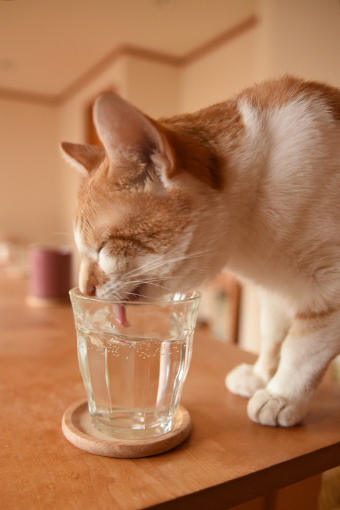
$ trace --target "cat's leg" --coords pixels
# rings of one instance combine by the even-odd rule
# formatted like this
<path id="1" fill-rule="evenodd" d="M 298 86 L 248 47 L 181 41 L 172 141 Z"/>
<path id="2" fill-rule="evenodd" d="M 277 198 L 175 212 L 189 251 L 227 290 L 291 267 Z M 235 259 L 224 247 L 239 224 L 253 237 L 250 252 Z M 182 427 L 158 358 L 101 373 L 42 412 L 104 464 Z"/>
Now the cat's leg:
<path id="1" fill-rule="evenodd" d="M 278 296 L 262 291 L 259 293 L 261 304 L 260 331 L 261 331 L 261 350 L 258 359 L 254 365 L 244 364 L 238 366 L 227 375 L 226 380 L 226 386 L 232 392 L 247 397 L 251 397 L 258 388 L 264 388 L 276 371 L 279 361 L 280 351 L 281 345 L 293 321 L 287 312 L 284 304 Z"/>
<path id="2" fill-rule="evenodd" d="M 268 425 L 292 426 L 300 422 L 306 414 L 309 403 L 329 363 L 340 351 L 340 309 L 333 309 L 322 313 L 298 314 L 295 318 L 289 333 L 282 346 L 279 366 L 277 371 L 266 387 L 255 392 L 248 404 L 248 414 L 253 421 Z"/>

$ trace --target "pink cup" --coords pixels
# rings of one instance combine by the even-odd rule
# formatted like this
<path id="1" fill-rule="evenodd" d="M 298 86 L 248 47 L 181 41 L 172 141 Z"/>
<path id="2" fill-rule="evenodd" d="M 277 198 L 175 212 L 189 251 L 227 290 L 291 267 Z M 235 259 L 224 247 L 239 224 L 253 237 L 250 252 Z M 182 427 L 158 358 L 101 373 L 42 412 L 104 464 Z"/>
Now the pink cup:
<path id="1" fill-rule="evenodd" d="M 69 247 L 52 248 L 37 246 L 30 249 L 30 296 L 43 299 L 59 299 L 68 298 L 68 293 L 71 287 L 71 272 L 72 254 Z"/>

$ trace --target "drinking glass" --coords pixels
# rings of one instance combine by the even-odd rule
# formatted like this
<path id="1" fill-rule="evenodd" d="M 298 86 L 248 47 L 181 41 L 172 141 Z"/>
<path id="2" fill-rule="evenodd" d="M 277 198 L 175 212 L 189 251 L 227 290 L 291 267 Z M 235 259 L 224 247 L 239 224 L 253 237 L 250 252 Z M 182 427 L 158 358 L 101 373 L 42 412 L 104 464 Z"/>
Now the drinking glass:
<path id="1" fill-rule="evenodd" d="M 174 429 L 182 390 L 190 364 L 194 331 L 201 294 L 195 291 L 184 294 L 177 293 L 160 300 L 121 302 L 101 299 L 82 295 L 78 289 L 71 289 L 70 296 L 74 314 L 77 338 L 78 361 L 85 388 L 92 425 L 108 436 L 122 440 L 155 438 Z"/>

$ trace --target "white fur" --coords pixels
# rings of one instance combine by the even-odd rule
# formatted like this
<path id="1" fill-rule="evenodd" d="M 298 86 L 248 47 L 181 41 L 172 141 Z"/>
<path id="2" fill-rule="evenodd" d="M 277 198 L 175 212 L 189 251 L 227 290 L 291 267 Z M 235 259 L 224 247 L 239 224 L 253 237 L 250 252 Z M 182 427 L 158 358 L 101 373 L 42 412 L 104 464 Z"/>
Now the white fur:
<path id="1" fill-rule="evenodd" d="M 340 350 L 340 313 L 336 310 L 340 303 L 340 226 L 338 222 L 340 215 L 340 128 L 331 120 L 326 107 L 321 103 L 312 105 L 306 100 L 292 102 L 279 109 L 257 113 L 247 104 L 239 105 L 247 128 L 247 145 L 268 148 L 252 155 L 247 168 L 259 192 L 247 227 L 245 222 L 233 228 L 233 233 L 242 232 L 244 239 L 240 240 L 237 252 L 231 255 L 231 268 L 271 291 L 262 301 L 261 331 L 263 344 L 259 358 L 254 367 L 237 367 L 226 379 L 227 386 L 233 392 L 252 397 L 249 402 L 248 413 L 252 420 L 268 425 L 290 426 L 302 421 L 318 382 L 328 363 Z M 327 320 L 319 324 L 312 318 L 294 319 L 295 314 L 309 310 L 319 313 L 332 308 L 336 309 Z M 244 165 L 249 155 L 246 146 L 238 164 Z M 281 351 L 274 346 L 283 342 Z"/>
<path id="2" fill-rule="evenodd" d="M 110 254 L 105 253 L 105 251 L 101 250 L 98 257 L 98 263 L 101 268 L 107 276 L 108 275 L 113 274 L 118 271 L 118 263 L 115 257 L 114 257 Z"/>

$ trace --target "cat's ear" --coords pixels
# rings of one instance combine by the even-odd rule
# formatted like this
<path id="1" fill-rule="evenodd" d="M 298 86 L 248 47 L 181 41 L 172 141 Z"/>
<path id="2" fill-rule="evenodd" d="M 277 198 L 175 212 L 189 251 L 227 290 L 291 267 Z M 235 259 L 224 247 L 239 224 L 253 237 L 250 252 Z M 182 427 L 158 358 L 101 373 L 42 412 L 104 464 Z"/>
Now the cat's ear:
<path id="1" fill-rule="evenodd" d="M 165 178 L 171 178 L 174 166 L 174 162 L 171 150 L 166 137 L 157 125 L 157 123 L 149 118 L 129 103 L 117 95 L 112 93 L 104 93 L 96 101 L 94 107 L 94 122 L 98 135 L 104 146 L 110 161 L 114 162 L 119 160 L 120 154 L 127 154 L 130 152 L 138 155 L 141 159 L 153 164 L 156 170 Z"/>
<path id="2" fill-rule="evenodd" d="M 97 146 L 91 145 L 78 144 L 66 142 L 62 142 L 61 145 L 62 154 L 67 161 L 69 163 L 73 166 L 86 178 L 91 172 L 96 170 L 104 159 L 105 157 L 105 150 L 102 148 Z"/>

